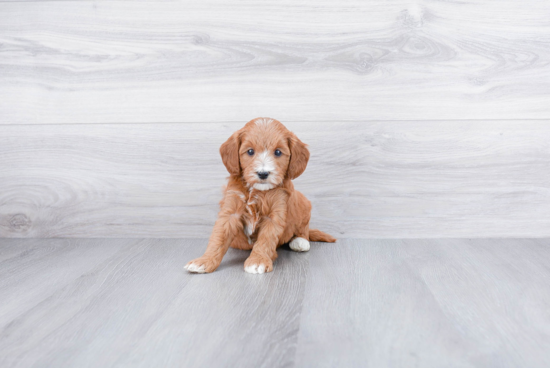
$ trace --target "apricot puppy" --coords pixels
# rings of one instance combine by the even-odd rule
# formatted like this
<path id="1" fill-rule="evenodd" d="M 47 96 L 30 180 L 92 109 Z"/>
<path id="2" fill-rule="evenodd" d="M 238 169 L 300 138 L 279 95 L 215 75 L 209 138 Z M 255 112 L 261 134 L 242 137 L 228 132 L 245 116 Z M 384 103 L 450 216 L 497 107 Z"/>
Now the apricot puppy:
<path id="1" fill-rule="evenodd" d="M 266 118 L 256 118 L 247 123 L 244 127 L 233 134 L 219 149 L 224 164 L 230 174 L 223 198 L 220 203 L 220 211 L 204 255 L 188 263 L 185 267 L 191 273 L 209 273 L 216 270 L 229 247 L 252 251 L 244 265 L 245 272 L 259 274 L 273 271 L 273 263 L 277 257 L 277 247 L 289 242 L 291 250 L 303 252 L 310 249 L 309 241 L 336 242 L 335 238 L 319 230 L 309 229 L 311 210 L 311 203 L 303 194 L 294 189 L 292 181 L 303 173 L 309 160 L 309 152 L 305 144 L 277 120 Z"/>

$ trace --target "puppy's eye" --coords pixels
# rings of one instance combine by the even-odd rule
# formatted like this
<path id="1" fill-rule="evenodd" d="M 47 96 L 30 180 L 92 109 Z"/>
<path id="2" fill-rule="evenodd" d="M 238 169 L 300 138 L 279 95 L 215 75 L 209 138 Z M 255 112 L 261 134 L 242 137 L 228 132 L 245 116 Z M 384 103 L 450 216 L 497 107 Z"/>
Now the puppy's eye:
<path id="1" fill-rule="evenodd" d="M 276 156 L 281 156 L 282 152 L 278 149 L 277 150 L 276 149 L 274 153 L 275 155 Z"/>
<path id="2" fill-rule="evenodd" d="M 254 150 L 253 149 L 249 149 L 247 152 L 249 156 L 250 154 L 250 156 L 254 155 Z"/>

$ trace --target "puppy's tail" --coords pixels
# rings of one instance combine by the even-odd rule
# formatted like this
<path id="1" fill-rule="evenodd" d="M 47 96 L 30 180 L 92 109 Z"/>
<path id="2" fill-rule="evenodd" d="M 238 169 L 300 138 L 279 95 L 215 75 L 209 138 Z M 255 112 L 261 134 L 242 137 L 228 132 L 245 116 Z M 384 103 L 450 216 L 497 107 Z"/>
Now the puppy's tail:
<path id="1" fill-rule="evenodd" d="M 336 239 L 330 235 L 319 230 L 314 229 L 310 229 L 309 232 L 309 241 L 320 242 L 325 242 L 332 243 L 336 242 Z"/>

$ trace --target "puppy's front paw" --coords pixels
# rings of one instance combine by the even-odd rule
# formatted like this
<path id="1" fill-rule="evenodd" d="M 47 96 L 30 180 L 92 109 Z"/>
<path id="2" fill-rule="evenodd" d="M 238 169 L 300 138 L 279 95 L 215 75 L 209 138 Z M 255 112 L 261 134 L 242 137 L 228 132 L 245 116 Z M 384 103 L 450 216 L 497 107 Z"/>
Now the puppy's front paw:
<path id="1" fill-rule="evenodd" d="M 192 273 L 210 273 L 216 270 L 219 265 L 219 263 L 209 258 L 203 256 L 194 260 L 189 262 L 184 268 L 188 271 Z"/>
<path id="2" fill-rule="evenodd" d="M 273 263 L 271 259 L 259 256 L 252 254 L 245 262 L 244 266 L 244 270 L 249 273 L 256 274 L 261 274 L 273 271 Z"/>
<path id="3" fill-rule="evenodd" d="M 289 247 L 294 251 L 301 252 L 305 252 L 310 250 L 310 244 L 308 240 L 304 238 L 298 237 L 296 237 L 289 243 Z"/>

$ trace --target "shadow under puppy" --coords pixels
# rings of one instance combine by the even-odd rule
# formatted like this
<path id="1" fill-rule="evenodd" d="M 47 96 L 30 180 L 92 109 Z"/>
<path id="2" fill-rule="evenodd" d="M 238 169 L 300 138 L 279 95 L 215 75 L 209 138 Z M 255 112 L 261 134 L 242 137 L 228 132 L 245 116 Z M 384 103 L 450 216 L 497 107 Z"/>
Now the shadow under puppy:
<path id="1" fill-rule="evenodd" d="M 303 194 L 294 189 L 292 181 L 303 173 L 309 160 L 309 152 L 305 144 L 277 120 L 266 118 L 256 118 L 247 123 L 244 127 L 233 134 L 219 149 L 224 164 L 231 175 L 224 191 L 224 197 L 220 203 L 220 211 L 204 255 L 188 263 L 185 267 L 188 271 L 196 273 L 208 273 L 216 270 L 229 247 L 252 251 L 244 265 L 245 272 L 260 274 L 273 271 L 273 262 L 277 257 L 277 248 L 290 241 L 289 247 L 295 251 L 307 251 L 311 248 L 309 241 L 336 242 L 335 238 L 319 230 L 309 229 L 311 210 L 311 203 Z"/>

